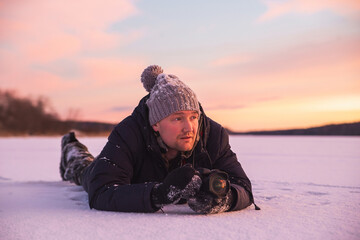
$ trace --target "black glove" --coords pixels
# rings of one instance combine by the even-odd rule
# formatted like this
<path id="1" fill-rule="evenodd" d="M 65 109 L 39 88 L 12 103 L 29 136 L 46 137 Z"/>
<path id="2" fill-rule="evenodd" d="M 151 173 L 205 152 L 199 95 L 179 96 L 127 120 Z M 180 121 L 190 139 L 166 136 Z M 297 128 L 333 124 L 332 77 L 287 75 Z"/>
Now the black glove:
<path id="1" fill-rule="evenodd" d="M 152 190 L 151 195 L 152 202 L 155 207 L 160 207 L 164 205 L 178 202 L 182 198 L 187 199 L 194 196 L 199 191 L 202 182 L 198 172 L 193 168 L 189 164 L 174 170 L 166 177 L 162 183 L 156 184 Z"/>
<path id="2" fill-rule="evenodd" d="M 227 211 L 231 208 L 233 201 L 233 195 L 231 189 L 226 195 L 226 196 L 221 198 L 214 195 L 210 193 L 202 191 L 198 192 L 195 196 L 188 199 L 188 204 L 191 209 L 197 213 L 206 214 L 210 214 L 219 213 Z"/>
<path id="3" fill-rule="evenodd" d="M 232 205 L 233 201 L 233 196 L 232 192 L 230 188 L 230 183 L 228 179 L 228 174 L 222 171 L 216 169 L 210 170 L 205 168 L 201 168 L 197 170 L 199 170 L 202 181 L 202 185 L 199 192 L 195 196 L 188 199 L 188 204 L 191 209 L 198 213 L 207 214 L 218 213 L 226 211 L 230 209 Z"/>

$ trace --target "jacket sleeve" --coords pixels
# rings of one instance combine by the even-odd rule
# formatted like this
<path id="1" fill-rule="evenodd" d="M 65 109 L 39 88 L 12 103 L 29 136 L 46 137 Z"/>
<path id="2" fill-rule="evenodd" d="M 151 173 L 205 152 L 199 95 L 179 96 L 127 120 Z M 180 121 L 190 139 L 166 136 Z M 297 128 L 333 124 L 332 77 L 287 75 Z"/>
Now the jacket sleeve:
<path id="1" fill-rule="evenodd" d="M 252 188 L 251 183 L 238 160 L 236 155 L 231 149 L 229 142 L 229 136 L 225 129 L 222 126 L 211 120 L 210 119 L 211 125 L 209 139 L 207 146 L 211 158 L 212 164 L 212 168 L 221 170 L 226 172 L 229 174 L 229 178 L 231 185 L 231 189 L 234 194 L 234 202 L 230 211 L 240 210 L 247 207 L 253 203 Z"/>
<path id="2" fill-rule="evenodd" d="M 136 149 L 141 149 L 141 145 L 140 140 L 135 137 L 140 135 L 132 128 L 123 121 L 113 131 L 110 135 L 107 143 L 100 154 L 86 171 L 84 178 L 83 185 L 89 196 L 89 203 L 90 207 L 100 210 L 128 212 L 154 212 L 157 210 L 152 207 L 150 195 L 153 187 L 155 183 L 143 183 L 131 184 L 131 180 L 133 175 L 133 169 L 136 159 Z"/>

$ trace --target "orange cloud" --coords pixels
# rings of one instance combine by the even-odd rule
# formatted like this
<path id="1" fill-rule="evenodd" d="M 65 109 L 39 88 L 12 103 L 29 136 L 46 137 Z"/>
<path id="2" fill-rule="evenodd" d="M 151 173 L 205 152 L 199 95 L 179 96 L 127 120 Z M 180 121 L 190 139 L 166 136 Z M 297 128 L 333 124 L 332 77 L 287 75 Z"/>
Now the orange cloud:
<path id="1" fill-rule="evenodd" d="M 207 91 L 209 96 L 218 96 L 215 98 L 208 98 L 205 105 L 208 115 L 224 125 L 240 131 L 255 130 L 264 130 L 309 127 L 325 124 L 360 121 L 360 82 L 358 78 L 360 74 L 360 49 L 357 44 L 357 39 L 350 39 L 330 43 L 290 49 L 286 52 L 260 56 L 250 63 L 239 65 L 227 71 L 222 72 L 222 76 L 214 76 L 222 82 L 217 86 L 216 90 L 212 89 Z M 217 108 L 215 107 L 224 104 L 236 106 L 243 104 L 244 108 L 233 109 Z M 259 100 L 259 96 L 264 96 L 263 100 Z"/>
<path id="2" fill-rule="evenodd" d="M 253 104 L 251 108 L 235 109 L 221 109 L 208 111 L 207 114 L 213 119 L 234 130 L 240 131 L 267 130 L 298 128 L 311 127 L 334 123 L 354 122 L 360 120 L 360 98 L 355 95 L 343 95 L 315 96 L 307 98 L 301 97 L 290 97 L 285 99 L 281 99 Z"/>
<path id="3" fill-rule="evenodd" d="M 336 13 L 343 15 L 354 15 L 360 11 L 360 2 L 357 0 L 320 0 L 316 1 L 312 0 L 291 0 L 287 1 L 262 1 L 267 7 L 267 11 L 263 15 L 259 17 L 258 21 L 261 22 L 270 20 L 286 14 L 293 13 L 301 13 L 306 14 L 318 12 L 324 10 L 330 10 Z"/>
<path id="4" fill-rule="evenodd" d="M 323 109 L 322 114 L 337 111 L 342 107 L 350 111 L 344 119 L 352 120 L 357 117 L 351 117 L 351 113 L 355 109 L 349 110 L 349 106 L 352 106 L 353 99 L 341 96 L 360 94 L 360 82 L 358 78 L 360 74 L 360 55 L 359 38 L 340 39 L 333 40 L 316 44 L 299 45 L 292 48 L 288 48 L 281 51 L 253 54 L 251 61 L 232 65 L 208 68 L 208 72 L 201 77 L 207 81 L 206 86 L 203 81 L 201 85 L 195 85 L 197 94 L 204 105 L 205 110 L 209 110 L 212 114 L 216 114 L 217 119 L 221 122 L 228 122 L 235 126 L 237 121 L 242 122 L 247 112 L 257 108 L 259 117 L 264 110 L 263 120 L 267 118 L 265 113 L 268 111 L 281 112 L 276 110 L 280 101 L 287 102 L 296 97 L 298 104 L 284 110 L 292 109 L 296 114 L 296 108 L 307 102 L 307 107 L 311 107 L 312 100 L 308 103 L 307 99 L 317 98 L 317 110 L 325 101 L 335 109 Z M 312 114 L 304 110 L 303 115 L 310 120 Z M 258 109 L 259 104 L 274 103 L 264 108 Z M 232 111 L 239 112 L 239 117 L 230 117 Z M 228 115 L 226 109 L 220 106 L 226 106 L 230 110 Z M 337 118 L 341 119 L 341 115 L 337 114 Z M 333 98 L 329 96 L 340 96 Z"/>

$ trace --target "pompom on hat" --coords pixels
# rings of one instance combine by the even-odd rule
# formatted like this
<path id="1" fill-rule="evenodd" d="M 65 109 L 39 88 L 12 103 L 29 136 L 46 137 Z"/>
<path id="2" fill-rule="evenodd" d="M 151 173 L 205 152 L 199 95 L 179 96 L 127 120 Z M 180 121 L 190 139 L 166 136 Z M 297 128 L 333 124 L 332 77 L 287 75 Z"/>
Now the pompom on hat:
<path id="1" fill-rule="evenodd" d="M 175 75 L 167 74 L 163 74 L 163 69 L 159 66 L 155 65 L 151 65 L 144 70 L 141 76 L 141 81 L 144 87 L 150 94 L 150 96 L 146 103 L 149 109 L 149 119 L 150 125 L 153 125 L 172 114 L 179 111 L 184 111 L 188 110 L 193 111 L 197 111 L 200 115 L 200 109 L 198 101 L 196 96 L 194 92 Z"/>

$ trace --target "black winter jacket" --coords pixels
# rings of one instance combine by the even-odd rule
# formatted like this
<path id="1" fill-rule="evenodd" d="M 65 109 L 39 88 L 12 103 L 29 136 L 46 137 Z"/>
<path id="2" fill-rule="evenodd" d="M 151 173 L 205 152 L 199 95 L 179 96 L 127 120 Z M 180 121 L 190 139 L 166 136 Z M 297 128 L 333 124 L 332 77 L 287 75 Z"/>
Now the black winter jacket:
<path id="1" fill-rule="evenodd" d="M 140 102 L 131 115 L 119 123 L 108 137 L 108 141 L 100 154 L 86 170 L 83 179 L 83 187 L 88 193 L 90 207 L 101 210 L 128 212 L 153 212 L 157 210 L 152 206 L 150 194 L 153 186 L 165 178 L 169 171 L 161 154 L 161 149 L 148 119 L 148 110 L 146 101 L 150 95 L 146 95 Z M 232 190 L 236 192 L 235 201 L 230 210 L 238 210 L 249 206 L 253 201 L 251 184 L 235 155 L 230 148 L 228 135 L 224 128 L 206 116 L 201 108 L 200 129 L 200 139 L 189 158 L 178 159 L 175 163 L 175 168 L 190 162 L 195 168 L 200 167 L 212 169 L 219 169 L 229 174 Z"/>

